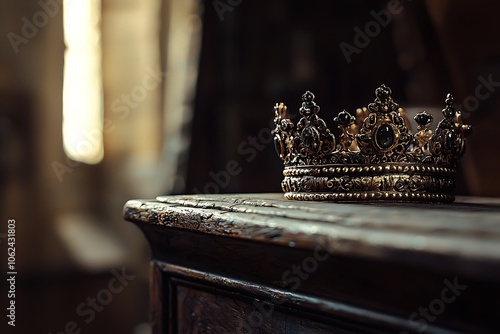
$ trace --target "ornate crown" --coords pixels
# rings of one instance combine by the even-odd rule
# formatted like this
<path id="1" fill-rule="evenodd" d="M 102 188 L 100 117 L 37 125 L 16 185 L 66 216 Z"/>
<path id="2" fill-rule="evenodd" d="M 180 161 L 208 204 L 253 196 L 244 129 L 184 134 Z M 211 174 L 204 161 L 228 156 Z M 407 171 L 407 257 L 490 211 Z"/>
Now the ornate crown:
<path id="1" fill-rule="evenodd" d="M 308 91 L 302 95 L 302 106 L 299 110 L 301 117 L 296 126 L 287 115 L 287 107 L 281 102 L 274 107 L 275 116 L 274 142 L 277 153 L 284 163 L 284 179 L 281 185 L 287 199 L 302 200 L 320 200 L 350 202 L 396 201 L 401 202 L 452 202 L 454 198 L 454 178 L 458 161 L 465 149 L 466 136 L 472 132 L 472 127 L 462 123 L 461 112 L 455 110 L 453 96 L 449 93 L 445 101 L 446 107 L 442 110 L 444 117 L 439 123 L 435 131 L 429 129 L 433 119 L 432 115 L 424 111 L 414 117 L 417 124 L 417 131 L 413 134 L 410 130 L 410 124 L 403 109 L 391 99 L 391 88 L 382 85 L 375 90 L 376 99 L 365 108 L 356 109 L 356 118 L 346 111 L 340 112 L 334 120 L 341 132 L 338 141 L 318 115 L 320 108 L 314 101 L 315 95 Z"/>

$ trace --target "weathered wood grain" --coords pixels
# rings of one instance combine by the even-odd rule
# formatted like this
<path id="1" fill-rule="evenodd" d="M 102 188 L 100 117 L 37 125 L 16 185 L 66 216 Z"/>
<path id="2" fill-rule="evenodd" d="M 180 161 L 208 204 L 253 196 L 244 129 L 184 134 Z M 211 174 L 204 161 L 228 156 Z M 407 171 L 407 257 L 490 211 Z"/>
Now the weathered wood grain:
<path id="1" fill-rule="evenodd" d="M 252 302 L 257 301 L 239 296 L 233 296 L 215 291 L 200 290 L 185 284 L 176 285 L 178 297 L 178 333 L 206 334 L 204 333 L 225 334 L 249 333 L 260 334 L 272 333 L 277 334 L 301 334 L 305 333 L 326 334 L 353 334 L 359 331 L 345 329 L 340 325 L 329 325 L 309 319 L 293 312 L 287 312 L 282 309 L 277 308 L 268 316 L 262 314 L 254 313 L 256 309 Z M 363 332 L 379 333 L 383 332 L 364 328 Z M 256 319 L 249 320 L 253 315 Z M 250 322 L 256 326 L 250 326 Z"/>
<path id="2" fill-rule="evenodd" d="M 176 331 L 190 334 L 194 328 L 216 333 L 236 333 L 238 328 L 245 334 L 244 328 L 251 324 L 249 317 L 255 315 L 255 311 L 262 314 L 265 319 L 259 328 L 252 328 L 254 333 L 304 333 L 304 327 L 293 324 L 288 315 L 293 319 L 298 317 L 294 310 L 301 309 L 307 317 L 300 320 L 315 329 L 308 332 L 321 333 L 327 328 L 330 333 L 381 333 L 390 328 L 412 331 L 406 319 L 361 308 L 342 303 L 316 297 L 312 297 L 291 292 L 250 283 L 160 262 L 155 264 L 160 268 L 170 277 L 174 277 L 174 284 L 177 296 L 177 309 L 180 328 Z M 456 332 L 437 327 L 431 324 L 426 331 L 450 334 Z M 263 311 L 255 306 L 255 302 L 266 303 L 266 307 Z M 208 301 L 198 300 L 201 294 L 208 296 L 212 294 Z M 226 323 L 218 325 L 221 321 L 220 313 L 226 315 L 221 319 Z M 189 331 L 179 330 L 187 326 L 191 326 Z M 205 291 L 209 293 L 199 293 L 200 289 Z M 217 313 L 212 313 L 214 309 L 219 309 Z M 192 297 L 186 299 L 186 293 Z M 225 326 L 229 325 L 230 329 Z"/>
<path id="3" fill-rule="evenodd" d="M 168 310 L 164 309 L 168 307 L 168 304 L 163 303 L 163 299 L 169 294 L 169 290 L 163 288 L 162 272 L 157 263 L 156 264 L 153 260 L 150 265 L 150 319 L 153 326 L 153 331 L 156 333 L 161 333 L 165 332 L 164 327 L 163 329 L 164 324 L 163 320 L 168 316 Z"/>
<path id="4" fill-rule="evenodd" d="M 448 205 L 368 205 L 300 202 L 284 200 L 281 194 L 270 194 L 250 195 L 246 194 L 229 196 L 211 195 L 159 197 L 157 201 L 129 201 L 124 208 L 125 218 L 132 221 L 165 226 L 231 237 L 248 239 L 313 250 L 318 244 L 333 253 L 372 258 L 401 260 L 408 262 L 465 270 L 472 274 L 483 275 L 485 270 L 495 277 L 500 277 L 500 205 L 463 204 L 459 203 Z M 435 255 L 440 255 L 438 263 L 429 261 Z M 492 272 L 492 265 L 499 269 Z"/>
<path id="5" fill-rule="evenodd" d="M 159 197 L 153 200 L 132 200 L 124 206 L 124 218 L 133 222 L 143 231 L 151 246 L 153 262 L 153 309 L 156 325 L 154 333 L 211 333 L 235 331 L 231 319 L 244 317 L 254 311 L 251 301 L 274 297 L 284 302 L 277 309 L 276 318 L 271 318 L 253 333 L 302 333 L 307 328 L 310 333 L 334 332 L 343 333 L 399 332 L 404 330 L 413 334 L 419 328 L 409 322 L 411 315 L 440 297 L 447 279 L 468 287 L 445 311 L 426 325 L 426 333 L 464 332 L 477 333 L 498 333 L 500 314 L 500 206 L 497 200 L 466 198 L 452 205 L 369 205 L 284 201 L 281 194 L 240 195 L 208 195 Z M 312 256 L 318 248 L 327 256 L 298 285 L 287 279 L 286 273 Z"/>

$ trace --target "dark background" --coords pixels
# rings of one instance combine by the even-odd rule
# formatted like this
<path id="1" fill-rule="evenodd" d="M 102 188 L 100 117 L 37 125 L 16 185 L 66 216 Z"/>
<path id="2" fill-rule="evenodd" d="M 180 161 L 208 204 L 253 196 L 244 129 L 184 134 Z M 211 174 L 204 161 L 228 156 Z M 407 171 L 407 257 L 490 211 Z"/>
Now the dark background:
<path id="1" fill-rule="evenodd" d="M 373 100 L 375 88 L 384 83 L 392 88 L 394 99 L 402 106 L 420 110 L 431 109 L 435 115 L 434 127 L 442 117 L 439 110 L 443 108 L 446 93 L 453 93 L 457 104 L 469 103 L 463 114 L 466 122 L 473 124 L 475 133 L 471 138 L 459 177 L 457 193 L 481 196 L 494 196 L 499 194 L 499 184 L 490 176 L 496 172 L 497 156 L 491 127 L 499 117 L 496 110 L 500 101 L 495 91 L 486 99 L 476 104 L 466 97 L 475 94 L 479 76 L 500 78 L 498 37 L 499 29 L 493 26 L 495 2 L 401 1 L 398 7 L 399 14 L 392 15 L 390 24 L 379 31 L 359 53 L 352 53 L 349 64 L 339 46 L 343 41 L 355 47 L 356 26 L 365 32 L 366 25 L 375 21 L 372 11 L 379 13 L 387 7 L 385 1 L 312 1 L 274 1 L 264 4 L 257 1 L 244 1 L 231 12 L 226 11 L 223 23 L 208 1 L 206 5 L 203 28 L 204 34 L 194 120 L 186 186 L 181 192 L 196 192 L 214 180 L 208 173 L 223 171 L 228 160 L 235 159 L 242 167 L 241 174 L 233 177 L 228 187 L 219 187 L 219 192 L 242 192 L 278 191 L 282 167 L 275 155 L 272 143 L 268 144 L 260 152 L 258 144 L 246 145 L 250 136 L 256 137 L 259 132 L 269 126 L 273 113 L 272 108 L 276 102 L 285 102 L 291 113 L 297 115 L 302 92 L 312 90 L 322 110 L 321 114 L 331 129 L 335 129 L 332 120 L 341 110 L 346 109 L 352 113 L 359 107 L 365 106 Z M 247 151 L 238 150 L 239 144 L 244 148 L 254 147 L 258 152 L 255 156 Z M 214 187 L 207 187 L 205 192 L 214 192 Z"/>

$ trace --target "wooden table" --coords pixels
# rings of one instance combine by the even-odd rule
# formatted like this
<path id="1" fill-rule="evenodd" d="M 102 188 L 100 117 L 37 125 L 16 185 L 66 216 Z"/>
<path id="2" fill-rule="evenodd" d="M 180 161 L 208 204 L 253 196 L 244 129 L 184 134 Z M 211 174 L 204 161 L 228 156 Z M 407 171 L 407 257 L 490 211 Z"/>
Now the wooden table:
<path id="1" fill-rule="evenodd" d="M 124 207 L 124 217 L 138 226 L 148 239 L 152 250 L 151 310 L 155 333 L 419 333 L 445 333 L 456 332 L 479 333 L 500 333 L 500 201 L 474 198 L 460 198 L 452 205 L 346 204 L 286 201 L 281 194 L 239 194 L 159 197 L 155 200 L 130 200 Z"/>

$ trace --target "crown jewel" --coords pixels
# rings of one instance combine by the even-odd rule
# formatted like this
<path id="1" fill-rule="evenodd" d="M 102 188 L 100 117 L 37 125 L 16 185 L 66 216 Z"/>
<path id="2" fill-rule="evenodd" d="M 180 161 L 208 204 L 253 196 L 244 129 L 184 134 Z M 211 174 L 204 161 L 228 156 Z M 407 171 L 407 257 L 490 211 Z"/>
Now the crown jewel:
<path id="1" fill-rule="evenodd" d="M 308 91 L 302 95 L 302 105 L 299 111 L 301 117 L 296 126 L 287 115 L 287 107 L 282 103 L 276 104 L 274 111 L 274 140 L 276 151 L 284 163 L 282 187 L 286 198 L 300 200 L 321 200 L 354 202 L 359 201 L 392 201 L 453 202 L 454 177 L 458 161 L 465 149 L 466 137 L 472 132 L 472 127 L 462 123 L 461 112 L 455 110 L 453 96 L 449 93 L 445 101 L 446 105 L 442 112 L 444 116 L 434 131 L 430 129 L 433 119 L 432 115 L 424 111 L 413 117 L 417 125 L 416 133 L 411 133 L 410 124 L 404 111 L 391 97 L 391 89 L 382 84 L 375 92 L 376 99 L 367 106 L 356 110 L 355 117 L 345 110 L 339 113 L 334 119 L 341 133 L 337 140 L 317 113 L 321 109 L 316 103 L 314 94 Z"/>

